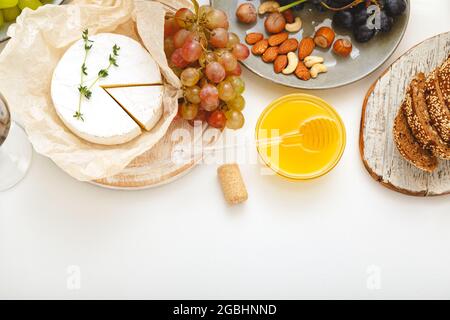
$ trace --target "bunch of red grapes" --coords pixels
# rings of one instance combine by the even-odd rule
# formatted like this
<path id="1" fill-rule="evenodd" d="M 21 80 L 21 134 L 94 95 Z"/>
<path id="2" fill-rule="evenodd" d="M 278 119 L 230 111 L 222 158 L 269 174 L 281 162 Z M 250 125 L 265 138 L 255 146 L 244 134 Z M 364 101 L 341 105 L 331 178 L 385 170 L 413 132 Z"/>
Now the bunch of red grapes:
<path id="1" fill-rule="evenodd" d="M 179 105 L 179 114 L 183 119 L 191 121 L 206 121 L 211 126 L 221 129 L 226 127 L 232 129 L 239 129 L 243 127 L 245 121 L 242 111 L 245 106 L 245 101 L 242 95 L 245 89 L 245 84 L 241 77 L 241 68 L 239 62 L 245 60 L 249 55 L 249 50 L 246 45 L 242 44 L 236 34 L 228 31 L 229 25 L 228 18 L 223 11 L 207 6 L 201 6 L 194 12 L 186 8 L 179 9 L 174 16 L 167 17 L 165 23 L 165 52 L 171 68 L 179 77 L 183 86 L 184 96 Z"/>

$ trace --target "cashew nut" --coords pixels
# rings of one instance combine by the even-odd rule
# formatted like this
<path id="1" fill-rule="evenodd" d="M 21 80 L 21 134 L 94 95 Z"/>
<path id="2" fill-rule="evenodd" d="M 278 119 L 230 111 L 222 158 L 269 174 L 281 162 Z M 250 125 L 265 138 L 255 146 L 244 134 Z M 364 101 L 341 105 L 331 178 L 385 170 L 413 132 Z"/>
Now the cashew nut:
<path id="1" fill-rule="evenodd" d="M 302 21 L 300 17 L 296 17 L 294 22 L 290 24 L 286 24 L 285 28 L 286 30 L 287 31 L 291 33 L 295 33 L 299 31 L 302 27 Z"/>
<path id="2" fill-rule="evenodd" d="M 285 69 L 282 70 L 282 73 L 286 75 L 292 74 L 296 69 L 299 62 L 299 58 L 298 57 L 294 52 L 289 52 L 287 55 L 288 60 L 288 64 Z"/>
<path id="3" fill-rule="evenodd" d="M 258 9 L 258 13 L 262 15 L 266 13 L 269 13 L 278 12 L 280 5 L 278 2 L 274 1 L 265 1 L 260 5 Z"/>
<path id="4" fill-rule="evenodd" d="M 310 68 L 317 64 L 322 64 L 324 62 L 324 58 L 317 56 L 309 56 L 304 59 L 304 63 L 307 68 Z"/>
<path id="5" fill-rule="evenodd" d="M 310 68 L 310 73 L 312 78 L 317 78 L 318 74 L 327 72 L 327 67 L 323 64 L 320 63 L 318 64 L 313 65 L 311 69 Z"/>

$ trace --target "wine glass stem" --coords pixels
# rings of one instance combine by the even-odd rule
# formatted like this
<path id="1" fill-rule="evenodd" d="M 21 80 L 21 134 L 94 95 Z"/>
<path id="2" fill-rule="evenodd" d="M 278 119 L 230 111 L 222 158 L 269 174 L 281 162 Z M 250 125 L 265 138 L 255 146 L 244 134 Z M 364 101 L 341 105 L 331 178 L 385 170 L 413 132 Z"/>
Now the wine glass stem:
<path id="1" fill-rule="evenodd" d="M 18 183 L 26 174 L 30 166 L 32 155 L 32 149 L 24 130 L 14 122 L 12 122 L 10 133 L 2 146 L 0 146 L 0 191 L 9 189 Z"/>

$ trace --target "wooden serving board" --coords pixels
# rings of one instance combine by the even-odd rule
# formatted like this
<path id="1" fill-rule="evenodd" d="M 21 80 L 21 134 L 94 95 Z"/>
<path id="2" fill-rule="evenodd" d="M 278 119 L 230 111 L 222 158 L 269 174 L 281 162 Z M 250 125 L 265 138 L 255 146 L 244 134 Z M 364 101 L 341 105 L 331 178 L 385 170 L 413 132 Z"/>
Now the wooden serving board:
<path id="1" fill-rule="evenodd" d="M 197 152 L 200 141 L 203 147 L 210 147 L 220 138 L 220 130 L 205 126 L 197 129 L 198 131 L 194 133 L 194 127 L 184 120 L 178 119 L 173 122 L 164 136 L 154 147 L 131 162 L 124 171 L 115 176 L 95 181 L 93 183 L 103 187 L 118 189 L 127 189 L 131 190 L 144 189 L 161 185 L 168 183 L 182 176 L 187 173 L 198 163 L 202 160 L 203 156 L 202 152 Z"/>
<path id="2" fill-rule="evenodd" d="M 416 168 L 404 159 L 399 153 L 394 142 L 392 130 L 394 119 L 405 95 L 406 90 L 413 77 L 419 72 L 429 73 L 443 62 L 450 55 L 450 31 L 424 41 L 411 49 L 393 63 L 371 87 L 368 92 L 363 105 L 360 132 L 360 152 L 363 163 L 372 177 L 383 185 L 391 189 L 408 195 L 419 196 L 435 196 L 450 194 L 450 161 L 440 161 L 439 167 L 431 174 L 425 172 Z"/>

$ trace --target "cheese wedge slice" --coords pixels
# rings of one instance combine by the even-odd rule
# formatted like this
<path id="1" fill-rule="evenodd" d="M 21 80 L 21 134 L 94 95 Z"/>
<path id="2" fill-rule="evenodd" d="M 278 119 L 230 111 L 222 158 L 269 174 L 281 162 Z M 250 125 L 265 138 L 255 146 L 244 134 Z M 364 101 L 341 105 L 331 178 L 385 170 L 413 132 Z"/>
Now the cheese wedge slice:
<path id="1" fill-rule="evenodd" d="M 163 108 L 161 108 L 162 102 L 162 85 L 138 85 L 134 86 L 126 86 L 122 87 L 118 86 L 110 87 L 103 87 L 108 93 L 130 116 L 136 122 L 145 130 L 150 131 L 159 121 L 163 113 Z"/>
<path id="2" fill-rule="evenodd" d="M 51 93 L 56 112 L 67 127 L 76 135 L 90 142 L 106 145 L 114 145 L 128 142 L 142 133 L 140 126 L 102 87 L 118 84 L 153 84 L 162 82 L 160 70 L 154 60 L 141 44 L 126 36 L 108 33 L 98 34 L 90 37 L 93 45 L 87 56 L 86 65 L 88 75 L 84 77 L 84 85 L 89 86 L 96 82 L 91 88 L 92 94 L 90 99 L 82 98 L 81 111 L 84 120 L 74 118 L 74 113 L 78 110 L 79 98 L 78 88 L 80 84 L 81 74 L 81 67 L 83 63 L 85 51 L 83 40 L 78 41 L 67 50 L 59 62 L 54 72 L 51 87 Z M 117 61 L 118 67 L 112 65 L 108 71 L 108 76 L 95 82 L 99 70 L 108 67 L 110 54 L 114 45 L 121 47 Z M 148 117 L 145 123 L 157 122 L 162 115 L 162 105 L 156 103 L 150 106 L 152 111 L 146 113 Z M 156 90 L 162 92 L 163 88 L 158 86 Z M 138 99 L 146 99 L 142 97 Z"/>

